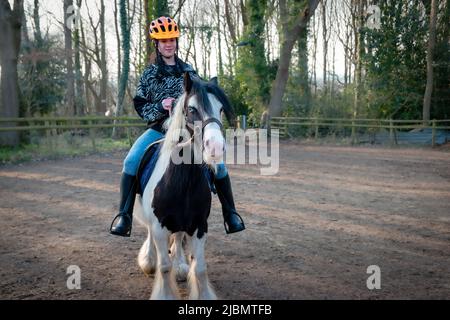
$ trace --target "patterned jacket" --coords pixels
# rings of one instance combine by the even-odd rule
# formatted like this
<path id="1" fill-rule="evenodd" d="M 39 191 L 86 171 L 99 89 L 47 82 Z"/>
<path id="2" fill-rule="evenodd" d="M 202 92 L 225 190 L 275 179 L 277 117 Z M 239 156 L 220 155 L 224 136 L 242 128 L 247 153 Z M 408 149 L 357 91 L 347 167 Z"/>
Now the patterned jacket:
<path id="1" fill-rule="evenodd" d="M 136 95 L 133 100 L 135 109 L 141 118 L 147 121 L 150 128 L 162 132 L 162 124 L 169 116 L 168 111 L 162 108 L 162 100 L 171 97 L 177 99 L 184 92 L 183 81 L 183 76 L 185 72 L 196 73 L 190 64 L 185 63 L 176 57 L 176 65 L 172 66 L 166 64 L 162 62 L 154 64 L 150 64 L 144 71 L 139 82 Z"/>

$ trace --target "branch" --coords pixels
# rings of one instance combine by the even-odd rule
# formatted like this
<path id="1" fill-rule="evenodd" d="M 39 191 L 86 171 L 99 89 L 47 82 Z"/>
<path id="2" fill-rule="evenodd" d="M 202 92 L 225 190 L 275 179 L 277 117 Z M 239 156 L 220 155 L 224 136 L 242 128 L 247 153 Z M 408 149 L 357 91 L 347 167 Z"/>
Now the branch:
<path id="1" fill-rule="evenodd" d="M 187 0 L 179 0 L 179 4 L 177 9 L 173 15 L 173 18 L 176 19 L 176 17 L 180 12 L 181 14 L 181 10 L 183 6 L 186 1 Z"/>

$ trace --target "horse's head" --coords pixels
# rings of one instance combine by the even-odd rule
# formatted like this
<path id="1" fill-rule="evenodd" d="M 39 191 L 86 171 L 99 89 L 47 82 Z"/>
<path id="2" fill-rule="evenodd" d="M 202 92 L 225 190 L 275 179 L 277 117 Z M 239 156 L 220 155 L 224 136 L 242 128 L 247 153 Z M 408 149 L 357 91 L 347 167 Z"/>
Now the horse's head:
<path id="1" fill-rule="evenodd" d="M 222 122 L 222 112 L 231 124 L 234 117 L 233 111 L 230 103 L 227 97 L 223 91 L 218 85 L 216 77 L 208 82 L 202 80 L 198 77 L 186 73 L 184 79 L 185 92 L 179 100 L 174 113 L 174 120 L 176 128 L 185 127 L 188 131 L 190 135 L 196 142 L 201 141 L 203 161 L 210 165 L 223 161 L 225 146 L 225 141 Z M 176 136 L 171 139 L 178 139 Z"/>

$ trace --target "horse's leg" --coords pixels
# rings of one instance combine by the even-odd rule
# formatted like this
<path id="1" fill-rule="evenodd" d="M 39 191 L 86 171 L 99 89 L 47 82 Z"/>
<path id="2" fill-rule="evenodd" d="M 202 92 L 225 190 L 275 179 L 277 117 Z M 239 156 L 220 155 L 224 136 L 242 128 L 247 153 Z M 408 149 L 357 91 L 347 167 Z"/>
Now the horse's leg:
<path id="1" fill-rule="evenodd" d="M 151 296 L 151 300 L 156 300 L 179 299 L 179 297 L 174 274 L 172 271 L 172 263 L 168 251 L 169 231 L 165 228 L 161 228 L 161 226 L 157 221 L 152 228 L 152 233 L 155 244 L 157 255 L 157 268 Z"/>
<path id="2" fill-rule="evenodd" d="M 151 233 L 150 227 L 148 227 L 148 236 L 146 240 L 143 244 L 139 252 L 138 259 L 138 263 L 143 272 L 147 275 L 155 274 L 156 265 L 155 246 Z"/>
<path id="3" fill-rule="evenodd" d="M 196 235 L 196 233 L 194 233 L 193 237 L 189 237 L 190 246 L 191 250 L 191 254 L 192 258 L 191 265 L 188 277 L 189 289 L 189 299 L 196 300 L 196 299 L 205 300 L 209 300 L 218 299 L 208 279 L 207 271 L 207 267 L 204 254 L 206 239 L 206 232 L 200 240 Z"/>
<path id="4" fill-rule="evenodd" d="M 187 263 L 182 244 L 182 241 L 184 236 L 184 232 L 177 232 L 171 236 L 173 240 L 170 250 L 170 254 L 172 258 L 173 268 L 176 273 L 176 280 L 180 282 L 186 281 L 188 272 L 189 272 L 189 267 Z"/>

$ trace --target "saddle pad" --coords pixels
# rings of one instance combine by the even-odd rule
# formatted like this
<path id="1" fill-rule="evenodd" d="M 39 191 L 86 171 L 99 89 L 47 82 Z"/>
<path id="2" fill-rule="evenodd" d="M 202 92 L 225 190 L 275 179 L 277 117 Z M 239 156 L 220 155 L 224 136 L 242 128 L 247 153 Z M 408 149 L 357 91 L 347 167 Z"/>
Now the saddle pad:
<path id="1" fill-rule="evenodd" d="M 142 195 L 145 188 L 149 180 L 157 162 L 161 147 L 163 143 L 157 142 L 150 145 L 146 150 L 141 160 L 138 171 L 137 176 L 139 183 L 138 193 Z"/>

